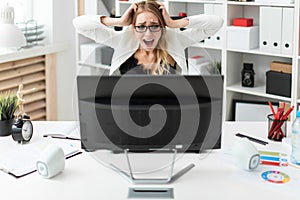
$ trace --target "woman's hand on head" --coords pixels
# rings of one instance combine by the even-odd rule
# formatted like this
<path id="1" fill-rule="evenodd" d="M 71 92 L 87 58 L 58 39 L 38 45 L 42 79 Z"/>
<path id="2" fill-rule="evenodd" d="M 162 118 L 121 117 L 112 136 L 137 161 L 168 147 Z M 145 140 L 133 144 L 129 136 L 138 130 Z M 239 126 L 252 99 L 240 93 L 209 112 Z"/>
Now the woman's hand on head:
<path id="1" fill-rule="evenodd" d="M 137 7 L 137 6 L 134 2 L 125 12 L 120 19 L 120 25 L 123 26 L 127 26 L 131 24 L 133 19 L 132 18 L 135 11 L 136 13 Z"/>
<path id="2" fill-rule="evenodd" d="M 157 2 L 157 4 L 161 5 L 159 6 L 159 10 L 161 10 L 166 26 L 170 28 L 176 28 L 174 27 L 173 26 L 173 21 L 175 20 L 172 20 L 163 3 L 161 2 Z"/>
<path id="3" fill-rule="evenodd" d="M 159 8 L 161 11 L 165 22 L 167 27 L 172 28 L 182 28 L 186 27 L 189 23 L 188 19 L 186 18 L 181 19 L 177 20 L 173 20 L 170 16 L 165 7 L 163 3 L 161 2 L 157 2 L 160 6 Z"/>
<path id="4" fill-rule="evenodd" d="M 137 7 L 137 6 L 134 2 L 125 12 L 122 16 L 121 18 L 114 18 L 103 16 L 100 18 L 100 22 L 107 26 L 127 26 L 131 24 L 132 22 L 132 18 L 135 11 L 136 13 Z"/>

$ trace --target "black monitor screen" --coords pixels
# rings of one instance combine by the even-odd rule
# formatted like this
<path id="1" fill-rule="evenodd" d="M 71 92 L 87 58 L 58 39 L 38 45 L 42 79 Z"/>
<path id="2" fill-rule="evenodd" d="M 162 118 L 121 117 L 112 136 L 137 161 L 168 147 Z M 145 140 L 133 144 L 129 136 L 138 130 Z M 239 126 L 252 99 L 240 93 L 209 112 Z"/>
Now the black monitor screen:
<path id="1" fill-rule="evenodd" d="M 221 148 L 222 111 L 223 91 L 223 76 L 179 76 L 175 75 L 167 76 L 129 75 L 123 76 L 77 76 L 79 104 L 79 114 L 82 148 L 88 150 L 106 149 L 111 150 L 121 150 L 128 149 L 134 151 L 152 151 L 158 149 L 177 149 L 177 151 L 200 152 L 205 149 Z"/>

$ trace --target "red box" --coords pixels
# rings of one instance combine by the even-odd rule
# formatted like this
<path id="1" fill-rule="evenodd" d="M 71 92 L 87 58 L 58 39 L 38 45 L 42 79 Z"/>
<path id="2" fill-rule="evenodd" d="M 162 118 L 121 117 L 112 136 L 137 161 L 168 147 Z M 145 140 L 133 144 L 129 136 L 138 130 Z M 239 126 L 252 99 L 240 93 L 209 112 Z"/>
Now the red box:
<path id="1" fill-rule="evenodd" d="M 187 14 L 185 12 L 181 12 L 177 15 L 180 17 L 187 17 Z"/>
<path id="2" fill-rule="evenodd" d="M 248 27 L 253 26 L 253 19 L 251 18 L 235 18 L 233 21 L 233 26 L 237 26 Z"/>

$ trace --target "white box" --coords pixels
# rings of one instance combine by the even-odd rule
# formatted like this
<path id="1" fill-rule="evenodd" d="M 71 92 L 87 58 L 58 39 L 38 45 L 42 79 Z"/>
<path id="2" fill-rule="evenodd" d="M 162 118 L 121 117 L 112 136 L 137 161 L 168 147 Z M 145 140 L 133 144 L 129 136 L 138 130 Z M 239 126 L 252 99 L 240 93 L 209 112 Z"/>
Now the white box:
<path id="1" fill-rule="evenodd" d="M 196 56 L 192 56 L 189 58 L 189 62 L 193 64 L 194 65 L 201 64 L 201 61 L 202 63 L 204 59 L 203 56 L 197 55 Z"/>
<path id="2" fill-rule="evenodd" d="M 88 64 L 92 65 L 101 63 L 101 49 L 103 46 L 103 45 L 96 43 L 90 43 L 88 44 L 84 44 L 80 45 L 80 62 L 84 64 Z"/>
<path id="3" fill-rule="evenodd" d="M 210 63 L 208 62 L 203 62 L 198 64 L 192 63 L 189 62 L 188 74 L 191 75 L 210 75 L 210 70 L 209 72 L 210 67 Z"/>
<path id="4" fill-rule="evenodd" d="M 247 50 L 254 49 L 259 47 L 259 27 L 257 26 L 248 27 L 228 26 L 227 29 L 227 47 L 232 49 L 236 49 Z"/>

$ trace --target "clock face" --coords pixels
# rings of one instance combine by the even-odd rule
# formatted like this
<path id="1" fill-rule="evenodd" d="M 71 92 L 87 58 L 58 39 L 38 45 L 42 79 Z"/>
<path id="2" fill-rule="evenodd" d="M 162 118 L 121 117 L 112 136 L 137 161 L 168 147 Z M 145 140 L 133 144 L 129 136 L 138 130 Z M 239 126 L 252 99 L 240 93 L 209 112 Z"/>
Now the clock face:
<path id="1" fill-rule="evenodd" d="M 31 122 L 29 121 L 25 121 L 22 128 L 22 135 L 25 141 L 29 141 L 31 139 L 33 131 L 33 127 Z"/>

